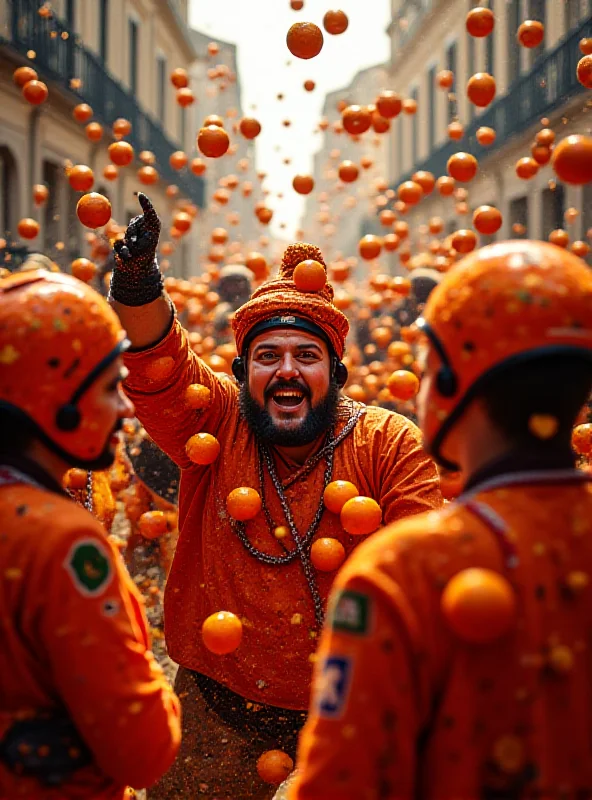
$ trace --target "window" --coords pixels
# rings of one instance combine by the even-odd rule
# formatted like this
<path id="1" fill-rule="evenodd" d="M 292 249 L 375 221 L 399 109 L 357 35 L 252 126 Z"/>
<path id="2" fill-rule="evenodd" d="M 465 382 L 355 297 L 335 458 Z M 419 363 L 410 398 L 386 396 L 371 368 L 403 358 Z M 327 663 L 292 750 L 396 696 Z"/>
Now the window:
<path id="1" fill-rule="evenodd" d="M 446 69 L 453 73 L 454 79 L 453 87 L 451 89 L 452 94 L 456 91 L 457 79 L 456 73 L 457 63 L 457 46 L 456 42 L 454 42 L 448 46 L 446 53 Z M 451 122 L 457 114 L 456 109 L 456 101 L 449 101 L 448 106 L 448 122 Z"/>
<path id="2" fill-rule="evenodd" d="M 60 208 L 60 188 L 61 170 L 58 165 L 44 160 L 43 165 L 43 182 L 49 190 L 49 196 L 43 210 L 44 218 L 44 242 L 46 252 L 50 250 L 60 238 L 59 212 Z"/>
<path id="3" fill-rule="evenodd" d="M 397 131 L 396 135 L 397 143 L 397 177 L 400 178 L 404 171 L 404 128 L 402 114 L 399 114 L 397 121 Z"/>
<path id="4" fill-rule="evenodd" d="M 528 18 L 542 22 L 544 26 L 546 22 L 546 12 L 547 0 L 528 0 Z M 575 5 L 579 8 L 579 0 L 576 0 Z"/>
<path id="5" fill-rule="evenodd" d="M 486 64 L 485 71 L 489 74 L 494 75 L 495 69 L 495 37 L 496 29 L 494 26 L 494 29 L 490 35 L 486 37 Z M 489 0 L 489 8 L 495 15 L 495 0 Z"/>
<path id="6" fill-rule="evenodd" d="M 109 0 L 100 0 L 100 7 L 99 11 L 100 15 L 99 24 L 99 54 L 101 59 L 106 63 L 108 59 L 108 16 Z"/>
<path id="7" fill-rule="evenodd" d="M 521 48 L 517 46 L 516 37 L 516 32 L 521 21 L 520 17 L 519 0 L 510 0 L 507 5 L 507 67 L 508 71 L 507 80 L 508 86 L 512 84 L 518 76 L 519 72 L 520 56 Z"/>
<path id="8" fill-rule="evenodd" d="M 67 200 L 68 210 L 66 234 L 66 250 L 63 251 L 65 258 L 70 262 L 82 255 L 81 226 L 77 222 L 77 216 L 76 211 L 79 195 L 69 185 L 67 188 Z"/>
<path id="9" fill-rule="evenodd" d="M 467 81 L 475 72 L 475 38 L 467 33 Z M 469 101 L 467 102 L 469 119 L 473 119 L 475 112 L 475 106 Z M 469 0 L 468 7 L 469 10 L 475 6 L 473 0 Z"/>
<path id="10" fill-rule="evenodd" d="M 416 102 L 418 110 L 411 118 L 411 138 L 412 166 L 414 169 L 418 159 L 418 138 L 419 132 L 418 125 L 419 103 L 419 91 L 417 86 L 410 92 L 410 98 Z"/>
<path id="11" fill-rule="evenodd" d="M 8 204 L 7 170 L 3 154 L 0 150 L 0 229 L 2 238 L 5 238 L 9 229 L 9 223 L 7 218 Z"/>
<path id="12" fill-rule="evenodd" d="M 65 16 L 68 29 L 72 32 L 75 28 L 75 0 L 66 0 Z"/>
<path id="13" fill-rule="evenodd" d="M 565 31 L 568 32 L 578 24 L 580 20 L 580 0 L 564 0 L 564 21 Z"/>
<path id="14" fill-rule="evenodd" d="M 525 196 L 514 199 L 510 203 L 510 219 L 512 226 L 512 238 L 526 238 L 528 231 L 528 198 Z"/>
<path id="15" fill-rule="evenodd" d="M 564 227 L 565 193 L 563 185 L 557 184 L 554 190 L 548 188 L 542 191 L 542 238 L 546 239 L 551 231 L 560 228 Z"/>
<path id="16" fill-rule="evenodd" d="M 157 96 L 157 101 L 156 105 L 157 117 L 163 126 L 164 127 L 166 120 L 166 93 L 167 81 L 166 77 L 167 69 L 167 62 L 165 56 L 159 55 L 156 60 L 157 78 L 156 84 Z"/>
<path id="17" fill-rule="evenodd" d="M 478 241 L 478 246 L 483 247 L 495 243 L 498 238 L 500 231 L 489 235 L 483 234 L 479 234 Z M 497 205 L 495 198 L 490 200 L 490 201 L 482 204 L 496 207 Z M 474 213 L 475 207 L 471 208 L 471 213 Z"/>
<path id="18" fill-rule="evenodd" d="M 545 27 L 546 19 L 546 0 L 529 0 L 528 5 L 528 18 L 542 22 Z M 530 49 L 527 50 L 528 56 L 528 64 L 529 68 L 544 51 L 546 44 L 546 29 L 544 35 L 541 45 L 536 48 Z"/>
<path id="19" fill-rule="evenodd" d="M 436 66 L 434 65 L 429 70 L 427 75 L 428 87 L 428 146 L 429 154 L 434 150 L 436 138 L 436 123 L 437 105 L 435 85 L 436 79 Z"/>
<path id="20" fill-rule="evenodd" d="M 178 137 L 181 143 L 182 148 L 183 150 L 185 146 L 186 130 L 186 108 L 180 106 L 179 109 L 178 134 Z"/>
<path id="21" fill-rule="evenodd" d="M 75 40 L 74 36 L 70 36 L 65 43 L 66 70 L 69 77 L 72 78 L 76 76 L 75 61 L 75 53 L 74 44 Z M 66 26 L 69 32 L 74 33 L 75 29 L 75 5 L 74 0 L 66 0 L 65 7 L 65 18 Z"/>
<path id="22" fill-rule="evenodd" d="M 177 11 L 181 17 L 183 21 L 187 24 L 188 20 L 188 15 L 187 0 L 172 0 L 175 6 Z"/>
<path id="23" fill-rule="evenodd" d="M 137 94 L 138 84 L 138 24 L 135 20 L 129 19 L 128 24 L 129 54 L 129 85 L 133 94 Z"/>
<path id="24" fill-rule="evenodd" d="M 582 238 L 587 239 L 587 232 L 592 226 L 592 184 L 589 183 L 583 186 L 582 209 L 582 231 L 583 235 Z M 592 257 L 591 258 L 590 254 L 587 258 L 589 264 Z"/>
<path id="25" fill-rule="evenodd" d="M 16 162 L 12 153 L 6 146 L 2 145 L 0 148 L 0 229 L 3 238 L 10 238 L 7 232 L 15 230 L 17 219 L 16 210 L 18 207 L 18 179 Z"/>

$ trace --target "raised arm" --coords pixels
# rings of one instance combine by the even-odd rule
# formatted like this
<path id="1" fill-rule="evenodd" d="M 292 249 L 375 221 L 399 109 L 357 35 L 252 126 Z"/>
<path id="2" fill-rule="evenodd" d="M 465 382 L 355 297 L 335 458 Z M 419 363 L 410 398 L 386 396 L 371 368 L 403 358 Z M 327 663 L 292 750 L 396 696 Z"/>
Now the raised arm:
<path id="1" fill-rule="evenodd" d="M 186 333 L 176 319 L 171 329 L 155 347 L 125 354 L 124 361 L 129 370 L 129 374 L 124 383 L 124 390 L 135 405 L 137 417 L 157 444 L 181 469 L 193 466 L 185 451 L 186 441 L 197 432 L 207 432 L 219 438 L 223 426 L 228 424 L 238 407 L 236 386 L 227 378 L 218 376 L 191 350 Z M 186 389 L 193 384 L 201 384 L 210 392 L 207 406 L 200 410 L 193 408 L 186 400 Z"/>
<path id="2" fill-rule="evenodd" d="M 169 329 L 174 312 L 170 301 L 163 290 L 163 278 L 158 265 L 156 255 L 161 225 L 157 214 L 148 197 L 140 192 L 138 197 L 143 213 L 133 218 L 128 225 L 124 238 L 114 243 L 115 260 L 110 289 L 110 300 L 124 327 L 134 349 L 149 347 L 159 341 Z"/>
<path id="3" fill-rule="evenodd" d="M 174 307 L 164 291 L 163 279 L 156 258 L 160 221 L 148 197 L 140 192 L 138 198 L 144 212 L 130 221 L 123 240 L 115 242 L 115 265 L 111 282 L 110 299 L 133 346 L 124 358 L 130 373 L 124 385 L 125 391 L 135 404 L 137 416 L 157 445 L 183 469 L 192 465 L 185 452 L 185 443 L 194 433 L 207 432 L 216 435 L 222 421 L 228 419 L 228 410 L 236 395 L 236 389 L 230 382 L 219 378 L 191 350 L 185 333 L 174 315 Z M 186 389 L 191 384 L 204 384 L 210 393 L 209 404 L 198 412 L 184 401 Z"/>

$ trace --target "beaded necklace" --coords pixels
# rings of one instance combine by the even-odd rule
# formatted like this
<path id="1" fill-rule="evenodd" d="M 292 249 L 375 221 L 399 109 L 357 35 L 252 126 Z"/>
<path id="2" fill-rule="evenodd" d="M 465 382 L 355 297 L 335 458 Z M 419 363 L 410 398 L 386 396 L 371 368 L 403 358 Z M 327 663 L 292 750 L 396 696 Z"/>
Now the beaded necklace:
<path id="1" fill-rule="evenodd" d="M 79 501 L 76 493 L 67 488 L 66 489 L 67 494 L 76 502 L 92 514 L 94 510 L 93 495 L 93 472 L 89 470 L 87 473 L 86 489 L 85 487 L 86 495 L 83 502 Z"/>
<path id="2" fill-rule="evenodd" d="M 335 436 L 335 427 L 330 428 L 326 444 L 294 475 L 283 485 L 278 475 L 271 452 L 265 444 L 258 442 L 258 464 L 260 491 L 262 506 L 268 527 L 272 535 L 276 526 L 273 520 L 266 501 L 264 475 L 265 467 L 269 474 L 296 548 L 278 556 L 262 552 L 250 542 L 247 536 L 245 523 L 230 519 L 231 525 L 248 552 L 260 562 L 274 566 L 284 566 L 299 557 L 312 598 L 317 626 L 321 628 L 324 617 L 323 604 L 318 588 L 313 567 L 310 558 L 310 551 L 313 539 L 319 527 L 324 509 L 324 490 L 331 481 L 335 449 L 352 431 L 366 410 L 362 408 L 355 411 L 348 421 L 339 435 Z M 288 501 L 284 491 L 297 480 L 307 477 L 322 458 L 326 459 L 323 490 L 315 515 L 306 533 L 302 537 L 296 527 Z"/>

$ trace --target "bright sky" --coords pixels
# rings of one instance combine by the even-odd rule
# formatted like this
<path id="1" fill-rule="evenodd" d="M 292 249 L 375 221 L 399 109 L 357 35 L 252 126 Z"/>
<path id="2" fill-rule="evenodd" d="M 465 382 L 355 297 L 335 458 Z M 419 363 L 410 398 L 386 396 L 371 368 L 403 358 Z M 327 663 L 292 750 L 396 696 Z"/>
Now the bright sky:
<path id="1" fill-rule="evenodd" d="M 281 238 L 293 238 L 303 211 L 304 199 L 295 193 L 291 184 L 294 174 L 311 172 L 313 155 L 320 145 L 320 134 L 314 131 L 320 117 L 326 93 L 347 86 L 359 70 L 388 60 L 390 44 L 385 31 L 390 21 L 390 0 L 339 0 L 334 4 L 329 0 L 305 0 L 304 8 L 297 12 L 290 9 L 290 0 L 190 0 L 190 25 L 203 32 L 238 45 L 239 66 L 244 112 L 257 117 L 263 126 L 257 141 L 257 167 L 268 175 L 264 186 L 272 191 L 267 202 L 275 211 L 270 231 Z M 286 34 L 292 23 L 309 20 L 322 27 L 322 19 L 327 10 L 344 10 L 349 18 L 349 28 L 343 35 L 331 36 L 324 31 L 325 44 L 318 57 L 305 61 L 293 57 L 286 47 Z M 303 84 L 308 78 L 316 81 L 316 89 L 311 93 L 304 91 Z M 281 122 L 290 118 L 292 125 L 286 129 Z M 282 162 L 287 156 L 293 160 L 289 166 Z M 287 223 L 285 231 L 278 228 L 281 222 Z M 279 93 L 284 93 L 284 101 L 276 100 Z M 283 199 L 278 199 L 277 193 L 283 193 Z"/>

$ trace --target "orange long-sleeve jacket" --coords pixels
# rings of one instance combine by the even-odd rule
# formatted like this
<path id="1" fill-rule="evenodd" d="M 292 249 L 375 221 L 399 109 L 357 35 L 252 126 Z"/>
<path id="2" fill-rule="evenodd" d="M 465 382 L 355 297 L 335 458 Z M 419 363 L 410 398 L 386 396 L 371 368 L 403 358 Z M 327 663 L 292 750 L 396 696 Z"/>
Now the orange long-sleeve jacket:
<path id="1" fill-rule="evenodd" d="M 32 777 L 19 777 L 0 760 L 0 798 L 33 798 L 37 800 L 122 800 L 128 785 L 140 788 L 155 783 L 172 763 L 180 743 L 179 703 L 151 653 L 141 598 L 100 524 L 89 513 L 61 493 L 46 476 L 36 475 L 34 482 L 24 473 L 0 466 L 0 742 L 18 720 L 48 715 L 65 716 L 72 722 L 92 755 L 92 763 L 77 770 L 62 785 L 51 788 Z"/>
<path id="2" fill-rule="evenodd" d="M 244 485 L 260 492 L 257 441 L 240 415 L 237 385 L 231 380 L 214 374 L 189 348 L 185 331 L 176 321 L 164 339 L 152 349 L 126 354 L 125 361 L 130 371 L 124 388 L 136 406 L 136 414 L 153 439 L 182 468 L 179 499 L 179 539 L 165 594 L 165 635 L 170 656 L 180 664 L 214 679 L 246 698 L 290 709 L 307 709 L 317 631 L 312 600 L 299 558 L 284 566 L 265 565 L 249 553 L 232 527 L 225 508 L 228 493 Z M 353 481 L 361 494 L 373 497 L 381 506 L 385 523 L 441 505 L 436 468 L 421 448 L 418 430 L 409 420 L 379 408 L 368 408 L 353 430 L 336 449 L 332 479 Z M 322 501 L 326 463 L 322 458 L 307 475 L 306 467 L 290 476 L 285 493 L 301 536 L 308 529 Z M 212 654 L 202 643 L 201 628 L 206 616 L 221 610 L 237 613 L 243 623 L 243 640 L 236 652 L 222 656 Z M 200 430 L 216 435 L 222 449 L 214 464 L 204 467 L 191 462 L 184 451 L 187 440 Z M 279 556 L 286 551 L 269 529 L 263 512 L 245 526 L 249 541 L 263 552 Z M 338 516 L 325 510 L 315 537 L 332 537 L 341 541 L 348 555 L 361 538 L 345 534 Z M 195 383 L 204 385 L 211 391 L 210 407 L 199 413 L 184 405 L 185 387 Z M 265 469 L 263 493 L 275 526 L 286 524 L 276 491 Z M 316 578 L 322 599 L 326 599 L 334 573 L 317 573 Z M 336 428 L 338 435 L 350 415 L 345 408 Z M 284 540 L 285 547 L 294 548 L 294 542 Z"/>
<path id="3" fill-rule="evenodd" d="M 592 796 L 592 584 L 592 483 L 576 470 L 507 474 L 493 478 L 442 511 L 425 514 L 383 530 L 357 549 L 336 580 L 329 618 L 321 639 L 309 719 L 301 735 L 298 758 L 300 774 L 289 794 L 291 800 L 394 800 L 421 798 L 432 800 L 473 800 L 477 798 L 572 798 Z M 472 566 L 503 574 L 515 591 L 518 612 L 509 633 L 488 644 L 471 644 L 454 635 L 441 607 L 442 591 L 453 575 Z"/>

